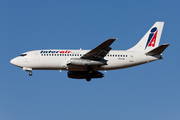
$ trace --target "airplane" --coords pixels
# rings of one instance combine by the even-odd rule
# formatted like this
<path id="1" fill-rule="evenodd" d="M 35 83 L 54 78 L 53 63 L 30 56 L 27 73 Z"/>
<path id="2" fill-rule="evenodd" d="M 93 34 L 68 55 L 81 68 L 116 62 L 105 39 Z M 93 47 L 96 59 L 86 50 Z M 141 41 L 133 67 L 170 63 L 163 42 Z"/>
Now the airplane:
<path id="1" fill-rule="evenodd" d="M 25 71 L 28 71 L 30 76 L 32 76 L 32 70 L 63 70 L 68 71 L 67 74 L 69 78 L 78 79 L 85 79 L 89 81 L 93 78 L 103 78 L 104 74 L 98 71 L 103 71 L 120 69 L 125 68 L 131 67 L 147 63 L 157 60 L 162 59 L 162 53 L 170 44 L 163 44 L 159 46 L 160 39 L 164 24 L 164 22 L 156 22 L 142 38 L 136 45 L 129 49 L 125 50 L 110 50 L 113 49 L 109 46 L 117 39 L 115 38 L 111 38 L 107 40 L 95 48 L 91 50 L 81 50 L 83 49 L 78 50 L 64 49 L 66 50 L 59 49 L 37 50 L 27 52 L 23 53 L 19 56 L 11 60 L 10 63 L 16 66 L 21 68 Z"/>

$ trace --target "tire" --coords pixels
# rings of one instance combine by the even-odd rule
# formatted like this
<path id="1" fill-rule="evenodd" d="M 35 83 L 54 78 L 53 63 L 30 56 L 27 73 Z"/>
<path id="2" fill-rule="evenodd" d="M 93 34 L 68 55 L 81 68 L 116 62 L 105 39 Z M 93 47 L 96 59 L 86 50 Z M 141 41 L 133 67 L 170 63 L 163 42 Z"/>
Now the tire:
<path id="1" fill-rule="evenodd" d="M 29 72 L 29 76 L 32 76 L 32 72 Z"/>
<path id="2" fill-rule="evenodd" d="M 86 79 L 86 81 L 89 81 L 87 82 L 91 81 L 91 77 L 89 76 L 87 76 Z"/>

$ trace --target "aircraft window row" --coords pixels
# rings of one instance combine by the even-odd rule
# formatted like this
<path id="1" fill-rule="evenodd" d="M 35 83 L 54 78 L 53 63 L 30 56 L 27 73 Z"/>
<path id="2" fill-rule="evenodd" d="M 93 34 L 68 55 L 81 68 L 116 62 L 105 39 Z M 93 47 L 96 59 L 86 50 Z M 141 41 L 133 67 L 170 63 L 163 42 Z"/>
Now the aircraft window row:
<path id="1" fill-rule="evenodd" d="M 83 56 L 85 54 L 41 54 L 41 56 Z"/>
<path id="2" fill-rule="evenodd" d="M 85 54 L 41 54 L 41 56 L 83 56 Z M 120 55 L 108 54 L 107 57 L 127 57 L 127 55 Z"/>
<path id="3" fill-rule="evenodd" d="M 129 57 L 126 55 L 120 55 L 108 54 L 107 57 Z"/>

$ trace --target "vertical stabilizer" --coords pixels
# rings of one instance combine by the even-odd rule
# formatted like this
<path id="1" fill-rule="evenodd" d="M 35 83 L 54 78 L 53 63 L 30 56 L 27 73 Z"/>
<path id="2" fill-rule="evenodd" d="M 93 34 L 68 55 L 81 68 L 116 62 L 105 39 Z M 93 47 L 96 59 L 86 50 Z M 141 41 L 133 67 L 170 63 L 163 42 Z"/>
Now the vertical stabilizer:
<path id="1" fill-rule="evenodd" d="M 143 37 L 135 46 L 127 50 L 132 51 L 149 51 L 159 46 L 160 39 L 162 31 L 164 24 L 164 22 L 156 22 Z"/>

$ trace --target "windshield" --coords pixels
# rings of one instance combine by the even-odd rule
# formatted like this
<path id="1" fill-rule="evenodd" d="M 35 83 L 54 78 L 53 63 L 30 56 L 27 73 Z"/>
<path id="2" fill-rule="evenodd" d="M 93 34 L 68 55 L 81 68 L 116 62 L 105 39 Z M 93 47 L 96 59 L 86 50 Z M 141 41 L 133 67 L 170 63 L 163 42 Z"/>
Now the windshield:
<path id="1" fill-rule="evenodd" d="M 26 56 L 28 54 L 20 54 L 22 55 L 18 55 L 21 56 Z"/>

